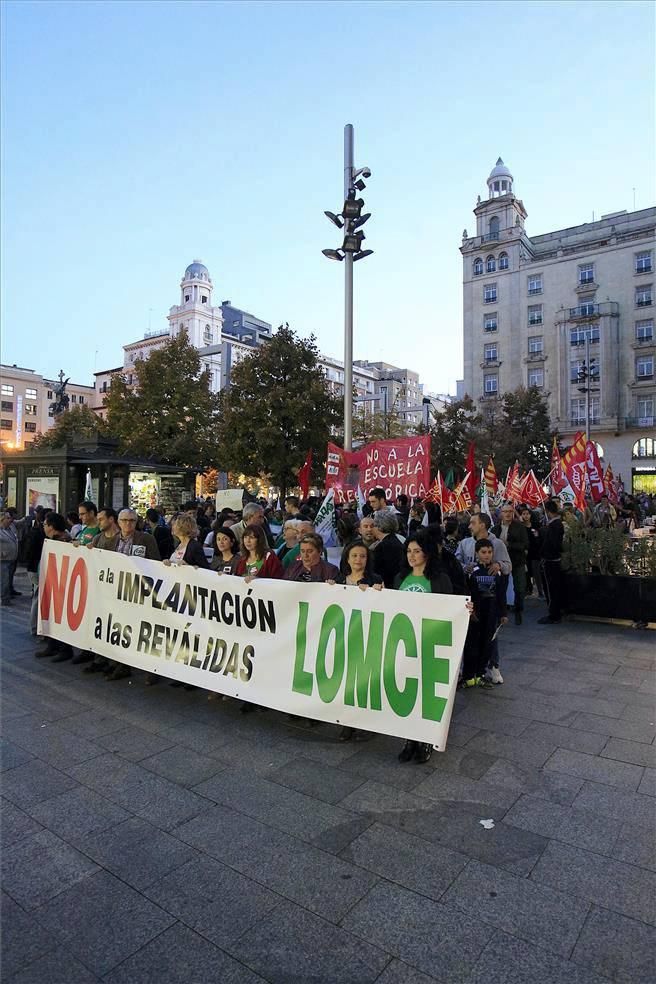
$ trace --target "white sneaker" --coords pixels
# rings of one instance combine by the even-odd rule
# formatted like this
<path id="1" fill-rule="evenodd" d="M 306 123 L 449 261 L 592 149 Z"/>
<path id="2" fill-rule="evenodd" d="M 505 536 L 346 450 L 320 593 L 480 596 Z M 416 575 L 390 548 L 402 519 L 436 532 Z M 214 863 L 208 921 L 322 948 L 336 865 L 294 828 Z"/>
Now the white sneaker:
<path id="1" fill-rule="evenodd" d="M 496 667 L 492 667 L 489 671 L 489 677 L 490 681 L 494 684 L 503 684 L 504 681 L 499 669 Z"/>

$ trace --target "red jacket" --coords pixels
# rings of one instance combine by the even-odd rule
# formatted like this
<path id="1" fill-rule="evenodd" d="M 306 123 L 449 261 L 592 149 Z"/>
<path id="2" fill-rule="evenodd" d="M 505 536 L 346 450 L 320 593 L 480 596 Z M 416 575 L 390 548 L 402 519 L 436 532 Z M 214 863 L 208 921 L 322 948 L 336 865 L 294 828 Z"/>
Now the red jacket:
<path id="1" fill-rule="evenodd" d="M 282 565 L 278 557 L 273 551 L 269 551 L 265 556 L 263 565 L 255 576 L 259 578 L 263 578 L 282 579 L 284 572 Z M 240 576 L 245 576 L 247 572 L 247 562 L 246 558 L 242 556 L 238 562 L 235 573 Z"/>

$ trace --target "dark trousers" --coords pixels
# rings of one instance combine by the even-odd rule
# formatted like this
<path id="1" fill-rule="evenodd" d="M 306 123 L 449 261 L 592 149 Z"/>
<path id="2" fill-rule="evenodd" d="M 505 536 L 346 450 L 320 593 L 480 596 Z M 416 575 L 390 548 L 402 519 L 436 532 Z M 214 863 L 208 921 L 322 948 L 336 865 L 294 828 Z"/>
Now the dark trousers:
<path id="1" fill-rule="evenodd" d="M 491 641 L 498 624 L 497 602 L 493 599 L 484 599 L 480 603 L 476 621 L 471 619 L 469 625 L 463 655 L 463 676 L 465 680 L 484 675 L 486 668 L 490 662 L 494 665 L 498 665 L 498 651 L 496 651 L 496 641 Z"/>
<path id="2" fill-rule="evenodd" d="M 548 613 L 550 618 L 555 621 L 560 621 L 562 613 L 562 579 L 561 564 L 560 560 L 542 560 L 542 568 L 545 592 L 548 605 Z"/>

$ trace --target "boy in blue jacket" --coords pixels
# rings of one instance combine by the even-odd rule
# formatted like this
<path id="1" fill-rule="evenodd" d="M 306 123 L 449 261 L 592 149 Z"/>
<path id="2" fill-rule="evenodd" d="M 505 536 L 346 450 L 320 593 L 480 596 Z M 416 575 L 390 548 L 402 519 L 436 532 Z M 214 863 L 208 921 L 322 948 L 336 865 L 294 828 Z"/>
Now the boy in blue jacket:
<path id="1" fill-rule="evenodd" d="M 498 572 L 492 572 L 494 547 L 489 539 L 481 539 L 476 542 L 476 566 L 468 576 L 467 587 L 474 607 L 464 648 L 463 673 L 463 686 L 467 688 L 481 684 L 489 666 L 489 682 L 502 684 L 503 680 L 498 665 L 498 649 L 496 643 L 495 634 L 500 624 L 506 624 L 508 620 L 506 600 L 506 579 Z"/>

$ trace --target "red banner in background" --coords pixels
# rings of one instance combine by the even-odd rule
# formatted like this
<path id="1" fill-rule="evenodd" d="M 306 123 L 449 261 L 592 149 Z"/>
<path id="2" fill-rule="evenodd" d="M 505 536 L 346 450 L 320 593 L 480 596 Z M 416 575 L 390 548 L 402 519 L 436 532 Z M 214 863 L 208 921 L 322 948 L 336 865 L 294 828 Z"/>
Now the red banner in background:
<path id="1" fill-rule="evenodd" d="M 381 486 L 386 490 L 388 500 L 393 501 L 400 493 L 412 498 L 425 496 L 430 486 L 430 438 L 425 436 L 378 441 L 351 452 L 347 452 L 332 443 L 327 444 L 326 489 L 335 488 L 335 503 L 340 503 L 356 500 L 358 484 L 367 496 L 372 487 Z"/>

